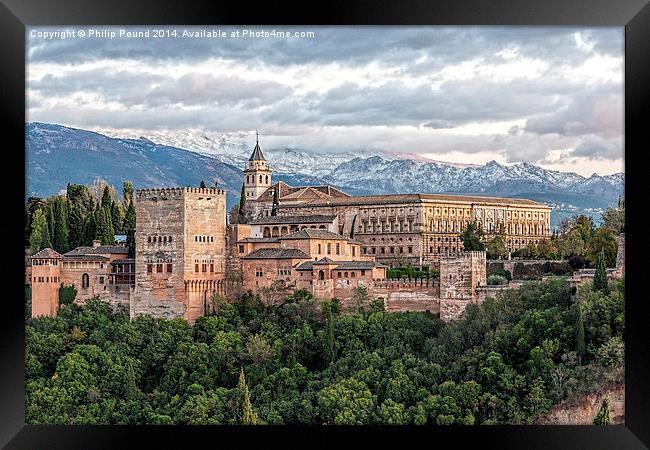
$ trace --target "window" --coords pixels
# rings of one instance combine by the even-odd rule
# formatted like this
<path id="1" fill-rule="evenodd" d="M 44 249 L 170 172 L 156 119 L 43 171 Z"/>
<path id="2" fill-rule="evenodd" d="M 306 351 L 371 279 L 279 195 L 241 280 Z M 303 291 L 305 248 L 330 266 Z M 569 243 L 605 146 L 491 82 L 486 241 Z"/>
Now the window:
<path id="1" fill-rule="evenodd" d="M 82 276 L 82 288 L 88 288 L 89 286 L 89 275 L 86 273 L 85 272 Z"/>
<path id="2" fill-rule="evenodd" d="M 350 275 L 352 278 L 356 277 L 356 272 L 351 272 Z"/>
<path id="3" fill-rule="evenodd" d="M 411 254 L 412 254 L 412 250 L 413 248 L 409 246 L 408 249 L 408 253 Z"/>
<path id="4" fill-rule="evenodd" d="M 172 241 L 172 236 L 169 236 L 168 238 L 168 242 L 171 243 Z"/>
<path id="5" fill-rule="evenodd" d="M 172 273 L 172 266 L 174 266 L 170 263 L 167 263 L 166 266 L 166 270 L 168 273 Z"/>
<path id="6" fill-rule="evenodd" d="M 367 272 L 365 270 L 361 270 L 361 276 L 365 276 L 365 272 Z"/>
<path id="7" fill-rule="evenodd" d="M 153 265 L 151 264 L 147 264 L 147 273 L 152 273 L 152 271 Z"/>
<path id="8" fill-rule="evenodd" d="M 204 263 L 202 265 L 202 271 L 203 273 L 207 272 L 207 265 L 208 264 Z"/>
<path id="9" fill-rule="evenodd" d="M 336 243 L 336 254 L 339 255 L 340 255 L 340 243 Z"/>
<path id="10" fill-rule="evenodd" d="M 214 271 L 214 263 L 210 263 L 210 273 L 213 273 Z"/>
<path id="11" fill-rule="evenodd" d="M 244 253 L 244 245 L 239 245 L 239 253 Z"/>
<path id="12" fill-rule="evenodd" d="M 199 271 L 199 264 L 197 263 L 195 263 L 195 272 L 198 273 Z"/>
<path id="13" fill-rule="evenodd" d="M 148 243 L 151 243 L 151 236 L 148 236 L 148 241 L 147 239 Z"/>
<path id="14" fill-rule="evenodd" d="M 319 254 L 321 254 L 321 244 L 319 243 L 317 247 L 318 247 L 317 252 Z"/>
<path id="15" fill-rule="evenodd" d="M 352 256 L 356 256 L 356 247 L 352 246 Z"/>
<path id="16" fill-rule="evenodd" d="M 255 273 L 256 277 L 261 277 L 263 276 L 263 272 L 262 268 L 256 268 L 256 272 Z"/>
<path id="17" fill-rule="evenodd" d="M 104 284 L 104 277 L 102 276 L 99 277 L 99 282 L 100 284 Z"/>
<path id="18" fill-rule="evenodd" d="M 162 273 L 163 271 L 163 265 L 160 263 L 159 262 L 156 266 L 156 272 L 158 273 Z"/>
<path id="19" fill-rule="evenodd" d="M 331 254 L 331 243 L 327 243 L 327 253 L 328 255 Z"/>

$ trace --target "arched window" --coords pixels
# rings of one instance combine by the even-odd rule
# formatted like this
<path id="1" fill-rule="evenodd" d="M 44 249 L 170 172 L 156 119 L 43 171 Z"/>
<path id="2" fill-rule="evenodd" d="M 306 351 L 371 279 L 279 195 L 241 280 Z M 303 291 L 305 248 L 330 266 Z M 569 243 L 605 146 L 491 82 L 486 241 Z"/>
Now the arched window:
<path id="1" fill-rule="evenodd" d="M 269 182 L 268 175 L 266 175 L 265 178 L 265 184 L 268 184 Z"/>
<path id="2" fill-rule="evenodd" d="M 85 272 L 82 276 L 82 288 L 88 288 L 89 286 L 89 275 L 86 273 Z"/>
<path id="3" fill-rule="evenodd" d="M 265 227 L 263 231 L 263 237 L 266 238 L 271 237 L 271 232 L 269 227 Z"/>
<path id="4" fill-rule="evenodd" d="M 261 185 L 262 181 L 262 175 L 259 175 L 259 182 Z"/>
<path id="5" fill-rule="evenodd" d="M 319 272 L 319 278 L 320 280 L 324 280 L 324 272 L 325 271 L 321 270 Z"/>

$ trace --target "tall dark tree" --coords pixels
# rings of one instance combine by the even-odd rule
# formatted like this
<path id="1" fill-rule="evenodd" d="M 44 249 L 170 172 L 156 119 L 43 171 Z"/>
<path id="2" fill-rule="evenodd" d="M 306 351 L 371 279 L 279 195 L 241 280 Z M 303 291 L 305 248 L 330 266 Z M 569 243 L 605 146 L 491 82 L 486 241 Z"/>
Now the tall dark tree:
<path id="1" fill-rule="evenodd" d="M 276 186 L 274 190 L 273 201 L 272 207 L 271 216 L 277 216 L 278 211 L 279 207 L 279 182 Z"/>
<path id="2" fill-rule="evenodd" d="M 32 231 L 30 237 L 30 245 L 32 253 L 33 254 L 43 249 L 51 246 L 49 233 L 49 229 L 45 215 L 43 207 L 43 209 L 39 209 L 34 213 L 32 223 Z"/>
<path id="3" fill-rule="evenodd" d="M 84 219 L 81 214 L 81 210 L 79 206 L 72 205 L 69 211 L 68 218 L 68 242 L 70 248 L 75 248 L 81 245 L 82 234 L 83 228 L 83 221 Z"/>
<path id="4" fill-rule="evenodd" d="M 111 219 L 109 210 L 105 208 L 101 207 L 97 209 L 97 231 L 96 229 L 95 239 L 100 240 L 103 245 L 109 245 L 114 244 L 114 231 Z"/>
<path id="5" fill-rule="evenodd" d="M 68 240 L 69 236 L 68 225 L 67 227 L 68 220 L 66 216 L 66 201 L 62 198 L 57 198 L 54 205 L 55 213 L 55 220 L 54 233 L 52 241 L 53 247 L 58 253 L 66 253 L 69 249 L 69 244 Z"/>
<path id="6" fill-rule="evenodd" d="M 48 230 L 50 241 L 54 235 L 54 230 L 56 221 L 55 216 L 55 197 L 50 197 L 47 202 L 46 207 L 47 216 Z"/>
<path id="7" fill-rule="evenodd" d="M 127 246 L 129 250 L 129 257 L 132 258 L 135 256 L 135 237 L 136 215 L 135 207 L 133 201 L 130 201 L 126 210 L 123 222 L 123 231 L 127 237 Z"/>
<path id="8" fill-rule="evenodd" d="M 94 211 L 90 213 L 85 216 L 83 224 L 81 236 L 79 244 L 85 246 L 92 245 L 92 241 L 96 238 L 97 226 L 97 215 Z"/>
<path id="9" fill-rule="evenodd" d="M 576 305 L 577 316 L 576 325 L 576 350 L 578 354 L 581 358 L 584 357 L 586 351 L 585 338 L 585 331 L 583 318 L 581 305 L 579 301 Z"/>
<path id="10" fill-rule="evenodd" d="M 243 224 L 247 224 L 246 209 L 245 183 L 242 183 L 241 191 L 240 195 L 240 199 L 238 215 L 238 223 Z"/>
<path id="11" fill-rule="evenodd" d="M 110 189 L 108 185 L 105 185 L 104 188 L 101 200 L 101 207 L 105 209 L 110 211 L 112 200 Z"/>
<path id="12" fill-rule="evenodd" d="M 123 206 L 125 210 L 128 208 L 129 203 L 133 201 L 133 196 L 134 190 L 132 182 L 128 180 L 123 182 Z"/>
<path id="13" fill-rule="evenodd" d="M 122 212 L 119 206 L 118 202 L 112 201 L 111 206 L 111 219 L 115 233 L 118 234 L 122 234 L 123 228 L 123 221 Z"/>
<path id="14" fill-rule="evenodd" d="M 481 251 L 485 250 L 485 246 L 482 241 L 483 239 L 483 232 L 480 226 L 476 221 L 471 221 L 467 226 L 463 233 L 462 240 L 463 238 L 463 246 L 465 251 Z"/>
<path id="15" fill-rule="evenodd" d="M 243 367 L 240 371 L 239 380 L 237 389 L 239 398 L 237 415 L 238 423 L 242 425 L 257 425 L 257 418 L 251 404 L 249 389 L 246 383 Z"/>
<path id="16" fill-rule="evenodd" d="M 38 197 L 28 197 L 27 201 L 25 213 L 25 246 L 31 245 L 28 243 L 32 233 L 32 226 L 33 218 L 34 214 L 37 210 L 45 207 L 45 201 Z"/>
<path id="17" fill-rule="evenodd" d="M 594 276 L 593 287 L 595 291 L 600 291 L 606 294 L 608 291 L 608 282 L 606 268 L 605 263 L 605 259 L 604 250 L 601 250 L 597 260 L 596 269 Z"/>

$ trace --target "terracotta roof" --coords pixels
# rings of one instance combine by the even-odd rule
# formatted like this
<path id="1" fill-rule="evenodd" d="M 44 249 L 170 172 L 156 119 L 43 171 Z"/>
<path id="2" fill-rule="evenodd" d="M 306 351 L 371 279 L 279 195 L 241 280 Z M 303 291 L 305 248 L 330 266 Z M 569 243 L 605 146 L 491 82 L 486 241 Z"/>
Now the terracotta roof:
<path id="1" fill-rule="evenodd" d="M 288 248 L 262 248 L 254 251 L 247 255 L 242 257 L 242 259 L 309 259 L 309 256 L 302 251 L 298 249 Z"/>
<path id="2" fill-rule="evenodd" d="M 332 270 L 368 270 L 377 267 L 388 267 L 373 261 L 334 261 L 328 258 L 324 258 L 318 261 L 308 261 L 298 264 L 295 268 L 296 270 L 305 271 L 312 271 L 314 265 L 337 265 Z"/>
<path id="3" fill-rule="evenodd" d="M 311 192 L 325 200 L 329 198 L 351 198 L 352 196 L 333 186 L 328 185 L 322 186 L 306 186 L 294 187 L 280 181 L 267 188 L 257 199 L 251 201 L 259 201 L 272 202 L 272 196 L 276 186 L 279 188 L 279 200 L 288 199 L 292 199 L 304 193 L 308 188 Z"/>
<path id="4" fill-rule="evenodd" d="M 52 259 L 61 258 L 61 254 L 60 254 L 51 248 L 47 248 L 43 249 L 35 254 L 31 256 L 31 258 L 36 259 Z"/>
<path id="5" fill-rule="evenodd" d="M 111 264 L 134 264 L 135 262 L 135 258 L 125 258 L 123 259 L 112 260 Z"/>
<path id="6" fill-rule="evenodd" d="M 112 245 L 101 245 L 97 247 L 81 246 L 76 248 L 64 254 L 64 256 L 87 255 L 112 254 L 128 254 L 128 248 L 120 246 Z"/>
<path id="7" fill-rule="evenodd" d="M 62 260 L 67 261 L 109 261 L 110 258 L 105 256 L 99 255 L 86 255 L 84 254 L 72 255 L 65 254 L 62 256 Z"/>
<path id="8" fill-rule="evenodd" d="M 262 217 L 248 223 L 251 225 L 260 224 L 285 224 L 308 223 L 316 223 L 333 222 L 336 217 L 335 215 L 305 215 L 301 216 L 272 216 Z"/>
<path id="9" fill-rule="evenodd" d="M 248 237 L 241 239 L 237 242 L 255 242 L 262 243 L 279 242 L 279 237 L 268 237 L 264 238 L 264 237 L 260 238 L 254 237 Z"/>
<path id="10" fill-rule="evenodd" d="M 324 257 L 319 260 L 312 263 L 314 265 L 328 265 L 340 263 L 327 257 Z"/>
<path id="11" fill-rule="evenodd" d="M 301 239 L 331 239 L 344 240 L 348 241 L 350 239 L 335 233 L 331 232 L 327 230 L 316 229 L 312 228 L 305 228 L 305 229 L 291 233 L 287 235 L 279 237 L 280 240 Z"/>
<path id="12" fill-rule="evenodd" d="M 487 203 L 505 205 L 512 205 L 542 207 L 549 207 L 533 200 L 518 198 L 506 198 L 479 196 L 458 195 L 436 194 L 387 194 L 385 195 L 378 195 L 356 196 L 345 198 L 336 198 L 319 200 L 315 200 L 291 206 L 292 207 L 311 207 L 315 205 L 321 206 L 330 205 L 372 205 L 404 203 L 427 203 L 431 201 L 454 202 L 477 203 Z"/>

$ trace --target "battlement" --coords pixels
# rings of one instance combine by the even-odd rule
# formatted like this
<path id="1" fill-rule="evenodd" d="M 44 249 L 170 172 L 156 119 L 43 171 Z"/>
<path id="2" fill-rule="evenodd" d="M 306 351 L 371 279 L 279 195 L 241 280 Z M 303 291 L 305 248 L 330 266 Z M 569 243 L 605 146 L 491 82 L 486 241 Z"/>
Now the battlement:
<path id="1" fill-rule="evenodd" d="M 430 278 L 419 278 L 413 279 L 404 278 L 400 279 L 378 279 L 374 281 L 374 286 L 378 288 L 395 289 L 424 288 L 431 288 L 435 287 L 435 286 L 440 283 L 436 283 L 434 279 Z"/>
<path id="2" fill-rule="evenodd" d="M 220 196 L 226 196 L 226 190 L 212 187 L 211 188 L 191 187 L 175 187 L 173 188 L 154 188 L 140 189 L 136 190 L 136 197 L 140 200 L 162 197 L 180 198 L 184 193 L 191 194 L 213 195 Z"/>
<path id="3" fill-rule="evenodd" d="M 458 254 L 445 254 L 441 255 L 440 260 L 448 260 L 469 259 L 486 259 L 486 251 L 463 251 Z"/>

